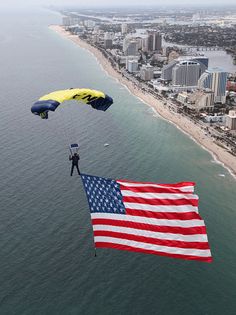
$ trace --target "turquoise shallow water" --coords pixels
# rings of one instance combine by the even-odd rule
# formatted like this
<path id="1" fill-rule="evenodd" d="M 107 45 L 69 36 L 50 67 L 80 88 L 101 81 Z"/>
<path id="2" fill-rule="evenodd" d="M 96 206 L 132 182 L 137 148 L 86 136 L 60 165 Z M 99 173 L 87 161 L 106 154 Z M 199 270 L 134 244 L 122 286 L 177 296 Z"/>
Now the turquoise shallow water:
<path id="1" fill-rule="evenodd" d="M 23 12 L 0 12 L 0 60 L 1 64 L 0 123 L 0 172 L 1 176 L 0 187 L 0 314 L 165 314 L 197 314 L 235 314 L 235 257 L 236 181 L 221 165 L 214 163 L 210 154 L 169 123 L 155 116 L 152 110 L 133 96 L 122 86 L 103 71 L 93 56 L 70 41 L 60 37 L 48 28 L 48 24 L 61 23 L 60 15 L 43 10 Z M 209 264 L 177 260 L 162 257 L 103 249 L 97 251 L 98 256 L 94 259 L 92 232 L 88 207 L 79 177 L 69 177 L 68 144 L 78 140 L 81 145 L 81 171 L 106 177 L 165 182 L 192 180 L 197 182 L 196 190 L 200 197 L 200 212 L 206 223 L 214 262 Z M 113 96 L 115 102 L 111 109 L 104 114 L 75 103 L 66 103 L 49 117 L 49 121 L 42 121 L 30 113 L 31 104 L 40 96 L 50 91 L 69 87 L 89 87 L 103 90 Z M 110 143 L 109 147 L 104 147 L 104 143 Z"/>

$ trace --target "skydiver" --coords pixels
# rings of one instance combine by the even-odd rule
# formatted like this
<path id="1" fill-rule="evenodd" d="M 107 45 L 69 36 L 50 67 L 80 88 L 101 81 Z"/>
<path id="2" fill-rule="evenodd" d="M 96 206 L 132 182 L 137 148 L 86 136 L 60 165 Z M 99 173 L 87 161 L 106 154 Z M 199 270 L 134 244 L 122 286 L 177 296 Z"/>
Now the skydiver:
<path id="1" fill-rule="evenodd" d="M 80 159 L 79 155 L 77 154 L 79 153 L 74 153 L 74 155 L 70 155 L 69 158 L 70 161 L 72 161 L 71 172 L 70 176 L 74 175 L 73 174 L 74 167 L 76 167 L 78 172 L 78 175 L 80 175 L 79 166 L 78 168 L 78 163 Z"/>

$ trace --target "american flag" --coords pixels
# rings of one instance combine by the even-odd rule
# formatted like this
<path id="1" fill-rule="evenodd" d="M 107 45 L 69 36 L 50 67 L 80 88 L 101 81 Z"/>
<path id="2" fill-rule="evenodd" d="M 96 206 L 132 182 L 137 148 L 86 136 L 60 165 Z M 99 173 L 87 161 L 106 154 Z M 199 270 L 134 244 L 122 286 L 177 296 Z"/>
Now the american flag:
<path id="1" fill-rule="evenodd" d="M 212 259 L 207 237 L 205 225 L 198 212 L 198 197 L 194 192 L 194 182 L 183 182 L 172 184 L 163 184 L 144 182 L 137 182 L 122 180 L 116 180 L 83 174 L 81 175 L 90 208 L 94 237 L 95 247 L 111 248 L 178 258 L 208 262 L 212 262 Z"/>

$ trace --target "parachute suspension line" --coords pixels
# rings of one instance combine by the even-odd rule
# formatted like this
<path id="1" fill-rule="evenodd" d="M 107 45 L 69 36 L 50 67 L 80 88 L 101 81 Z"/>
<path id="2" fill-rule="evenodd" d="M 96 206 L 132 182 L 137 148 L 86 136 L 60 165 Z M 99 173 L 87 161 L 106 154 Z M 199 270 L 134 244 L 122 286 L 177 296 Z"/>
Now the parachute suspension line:
<path id="1" fill-rule="evenodd" d="M 77 143 L 78 141 L 77 137 L 76 136 L 76 120 L 77 122 L 76 114 L 76 110 L 73 114 L 73 108 L 64 108 L 62 107 L 58 109 L 60 110 L 58 117 L 59 117 L 58 122 L 60 128 L 58 129 L 62 129 L 64 134 L 65 141 L 67 141 L 66 145 L 67 147 L 72 143 Z M 66 113 L 62 113 L 65 109 Z"/>
<path id="2" fill-rule="evenodd" d="M 76 119 L 76 113 L 73 112 L 73 106 L 72 109 L 70 105 L 70 108 L 68 108 L 68 111 L 72 111 L 71 112 L 69 116 L 68 122 L 70 126 L 71 133 L 71 137 L 70 141 L 77 143 L 78 141 L 78 139 L 75 139 L 75 133 L 76 135 L 75 128 L 76 124 L 75 119 L 76 121 L 75 117 Z M 70 103 L 71 106 L 73 103 L 73 101 L 71 105 Z"/>
<path id="3" fill-rule="evenodd" d="M 65 142 L 67 142 L 66 145 L 67 146 L 69 145 L 71 140 L 68 133 L 66 126 L 66 120 L 62 111 L 62 109 L 59 113 L 58 111 L 58 119 L 56 119 L 58 126 L 59 131 L 61 129 L 62 129 L 64 134 Z"/>

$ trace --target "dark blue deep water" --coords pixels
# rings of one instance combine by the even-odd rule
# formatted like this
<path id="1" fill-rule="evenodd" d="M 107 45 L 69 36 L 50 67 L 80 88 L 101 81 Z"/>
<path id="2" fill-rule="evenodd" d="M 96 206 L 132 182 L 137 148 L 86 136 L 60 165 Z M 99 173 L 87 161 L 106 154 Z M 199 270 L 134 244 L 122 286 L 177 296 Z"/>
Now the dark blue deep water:
<path id="1" fill-rule="evenodd" d="M 62 22 L 59 14 L 44 10 L 10 12 L 2 10 L 0 14 L 0 214 L 0 315 L 37 315 L 83 314 L 114 315 L 149 315 L 153 314 L 170 315 L 222 315 L 235 314 L 236 302 L 235 291 L 236 187 L 236 181 L 222 166 L 214 162 L 212 156 L 171 124 L 155 116 L 152 110 L 133 96 L 122 86 L 103 71 L 93 56 L 70 41 L 61 37 L 47 27 Z M 103 249 L 97 251 L 98 257 L 94 257 L 92 232 L 89 211 L 79 176 L 69 177 L 70 165 L 68 158 L 68 144 L 78 140 L 81 146 L 81 170 L 86 173 L 107 177 L 159 182 L 196 181 L 200 202 L 200 212 L 206 223 L 214 261 L 212 264 L 178 260 L 150 255 Z M 110 110 L 104 113 L 73 102 L 63 104 L 46 122 L 31 114 L 30 107 L 40 96 L 51 91 L 70 87 L 85 87 L 103 90 L 114 97 L 114 104 Z M 104 143 L 109 143 L 109 147 L 104 147 Z"/>

